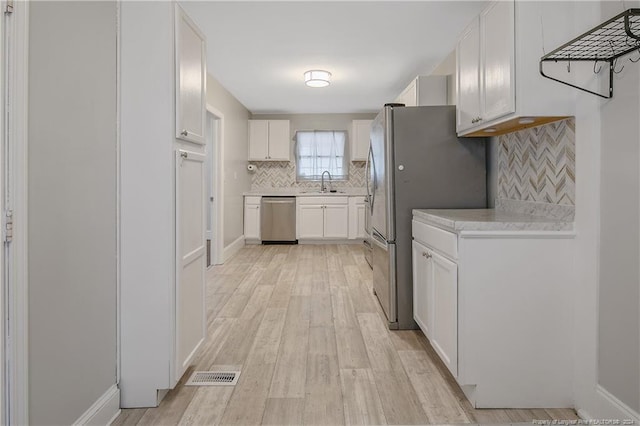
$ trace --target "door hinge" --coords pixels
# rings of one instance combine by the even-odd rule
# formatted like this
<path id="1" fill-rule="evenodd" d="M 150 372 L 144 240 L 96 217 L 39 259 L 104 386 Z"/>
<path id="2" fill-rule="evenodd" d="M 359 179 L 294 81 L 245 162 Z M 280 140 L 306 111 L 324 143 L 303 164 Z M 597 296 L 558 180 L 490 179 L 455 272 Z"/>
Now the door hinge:
<path id="1" fill-rule="evenodd" d="M 13 12 L 14 4 L 14 0 L 7 0 L 6 3 L 5 10 L 5 14 L 12 14 Z"/>
<path id="2" fill-rule="evenodd" d="M 7 210 L 6 212 L 5 210 L 4 221 L 4 243 L 8 243 L 12 241 L 13 233 L 13 211 L 11 210 Z"/>

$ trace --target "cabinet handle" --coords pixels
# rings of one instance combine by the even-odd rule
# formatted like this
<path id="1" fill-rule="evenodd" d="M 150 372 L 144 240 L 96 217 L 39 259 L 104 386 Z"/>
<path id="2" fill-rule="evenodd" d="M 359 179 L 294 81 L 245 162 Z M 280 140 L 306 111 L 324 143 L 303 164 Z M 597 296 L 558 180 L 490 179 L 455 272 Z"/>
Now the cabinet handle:
<path id="1" fill-rule="evenodd" d="M 185 129 L 184 128 L 180 134 L 183 136 L 188 136 L 188 134 L 189 132 Z"/>
<path id="2" fill-rule="evenodd" d="M 428 259 L 432 258 L 432 255 L 430 253 L 424 252 L 422 254 L 423 258 L 424 256 L 427 260 Z"/>

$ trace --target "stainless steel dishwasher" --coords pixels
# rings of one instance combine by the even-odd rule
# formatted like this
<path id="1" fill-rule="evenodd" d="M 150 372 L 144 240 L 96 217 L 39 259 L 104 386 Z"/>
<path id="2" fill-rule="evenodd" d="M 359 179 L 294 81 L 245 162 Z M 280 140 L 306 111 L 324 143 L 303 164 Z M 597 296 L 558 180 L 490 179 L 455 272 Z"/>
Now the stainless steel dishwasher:
<path id="1" fill-rule="evenodd" d="M 296 234 L 296 197 L 262 197 L 261 220 L 261 238 L 263 243 L 297 243 Z"/>

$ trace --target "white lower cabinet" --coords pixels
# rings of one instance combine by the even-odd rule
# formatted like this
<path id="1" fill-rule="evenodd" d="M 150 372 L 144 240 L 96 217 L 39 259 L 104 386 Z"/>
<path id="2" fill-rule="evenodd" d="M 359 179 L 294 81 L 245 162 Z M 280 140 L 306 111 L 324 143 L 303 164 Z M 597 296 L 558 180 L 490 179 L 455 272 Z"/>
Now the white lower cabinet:
<path id="1" fill-rule="evenodd" d="M 573 406 L 573 360 L 571 348 L 573 344 L 573 271 L 574 233 L 570 231 L 523 231 L 503 230 L 497 231 L 463 230 L 453 233 L 414 215 L 412 235 L 413 293 L 414 318 L 439 356 L 455 378 L 474 408 L 528 408 Z"/>
<path id="2" fill-rule="evenodd" d="M 327 197 L 297 197 L 297 239 L 347 239 L 349 235 L 349 208 L 348 197 L 333 196 Z"/>
<path id="3" fill-rule="evenodd" d="M 261 238 L 261 232 L 260 228 L 261 218 L 261 197 L 248 196 L 245 197 L 244 216 L 244 233 L 245 241 L 250 242 L 260 242 Z"/>

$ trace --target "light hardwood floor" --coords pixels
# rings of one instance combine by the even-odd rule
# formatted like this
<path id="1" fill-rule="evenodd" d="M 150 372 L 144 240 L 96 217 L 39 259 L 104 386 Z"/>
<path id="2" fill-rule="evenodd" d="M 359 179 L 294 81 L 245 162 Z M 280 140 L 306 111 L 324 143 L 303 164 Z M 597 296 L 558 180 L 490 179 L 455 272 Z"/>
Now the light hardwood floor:
<path id="1" fill-rule="evenodd" d="M 498 424 L 529 423 L 533 420 L 578 419 L 572 409 L 534 409 L 474 410 L 420 331 L 389 331 L 385 324 L 384 315 L 372 293 L 372 273 L 365 261 L 360 245 L 315 245 L 273 246 L 248 246 L 224 265 L 209 269 L 207 279 L 208 339 L 195 363 L 157 408 L 123 410 L 114 425 L 313 425 L 458 424 L 465 423 Z M 187 387 L 182 384 L 194 370 L 219 370 L 240 368 L 242 372 L 236 387 Z"/>

